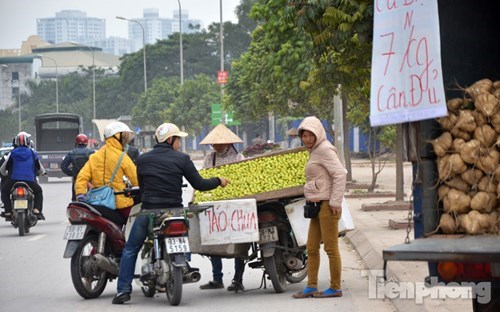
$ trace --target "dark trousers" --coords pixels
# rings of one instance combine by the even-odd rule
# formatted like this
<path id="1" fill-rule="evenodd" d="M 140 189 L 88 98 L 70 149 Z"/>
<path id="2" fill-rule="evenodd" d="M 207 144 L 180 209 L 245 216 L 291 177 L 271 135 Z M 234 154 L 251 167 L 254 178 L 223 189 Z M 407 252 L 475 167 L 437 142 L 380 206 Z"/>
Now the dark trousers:
<path id="1" fill-rule="evenodd" d="M 10 197 L 10 192 L 13 185 L 19 181 L 15 180 L 12 180 L 5 178 L 3 178 L 7 180 L 3 183 L 1 190 L 1 199 L 4 204 L 4 209 L 6 213 L 12 213 L 12 205 Z M 20 181 L 27 183 L 34 193 L 34 208 L 38 209 L 41 212 L 43 208 L 43 195 L 42 188 L 36 182 L 30 181 Z"/>
<path id="2" fill-rule="evenodd" d="M 219 282 L 221 283 L 223 282 L 222 263 L 222 258 L 220 257 L 212 256 L 210 258 L 212 265 L 213 279 L 215 282 Z M 242 279 L 245 267 L 244 260 L 239 258 L 234 258 L 235 264 L 235 274 L 233 280 L 242 283 Z"/>
<path id="3" fill-rule="evenodd" d="M 75 187 L 76 177 L 72 177 L 72 194 L 71 201 L 75 201 L 76 199 Z"/>

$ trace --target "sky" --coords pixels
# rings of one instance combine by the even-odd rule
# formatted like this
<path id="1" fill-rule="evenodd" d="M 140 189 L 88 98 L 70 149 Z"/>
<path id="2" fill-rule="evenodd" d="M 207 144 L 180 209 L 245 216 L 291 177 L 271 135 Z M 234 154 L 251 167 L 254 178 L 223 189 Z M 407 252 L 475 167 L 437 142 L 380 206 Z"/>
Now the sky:
<path id="1" fill-rule="evenodd" d="M 0 0 L 0 49 L 20 49 L 23 40 L 27 39 L 31 35 L 36 35 L 36 18 L 55 17 L 56 12 L 63 10 L 78 10 L 86 12 L 88 17 L 106 18 L 106 37 L 115 36 L 127 38 L 128 22 L 116 19 L 116 15 L 131 19 L 142 17 L 144 8 L 158 8 L 160 18 L 173 18 L 173 11 L 179 9 L 178 0 L 59 0 Z M 180 0 L 182 10 L 188 10 L 190 19 L 200 19 L 205 28 L 213 22 L 220 22 L 220 6 L 221 0 Z M 241 0 L 222 0 L 222 13 L 223 21 L 237 22 L 235 10 Z"/>

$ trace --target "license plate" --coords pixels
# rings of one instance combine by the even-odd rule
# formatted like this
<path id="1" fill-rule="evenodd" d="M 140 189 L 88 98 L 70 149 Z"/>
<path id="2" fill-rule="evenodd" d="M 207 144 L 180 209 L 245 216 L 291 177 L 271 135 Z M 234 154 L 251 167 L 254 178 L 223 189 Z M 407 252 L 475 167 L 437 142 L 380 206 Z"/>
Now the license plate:
<path id="1" fill-rule="evenodd" d="M 265 243 L 279 240 L 278 235 L 278 231 L 276 226 L 272 226 L 274 227 L 268 227 L 259 229 L 259 234 L 260 238 L 259 243 Z"/>
<path id="2" fill-rule="evenodd" d="M 28 200 L 23 200 L 19 199 L 14 201 L 14 209 L 27 209 L 28 207 Z"/>
<path id="3" fill-rule="evenodd" d="M 50 163 L 50 168 L 53 169 L 58 169 L 58 163 Z"/>
<path id="4" fill-rule="evenodd" d="M 190 252 L 188 237 L 172 237 L 170 238 L 165 238 L 167 253 L 171 254 L 174 253 L 185 253 Z"/>
<path id="5" fill-rule="evenodd" d="M 65 240 L 79 240 L 83 239 L 86 229 L 86 225 L 68 225 L 66 229 L 63 238 Z"/>

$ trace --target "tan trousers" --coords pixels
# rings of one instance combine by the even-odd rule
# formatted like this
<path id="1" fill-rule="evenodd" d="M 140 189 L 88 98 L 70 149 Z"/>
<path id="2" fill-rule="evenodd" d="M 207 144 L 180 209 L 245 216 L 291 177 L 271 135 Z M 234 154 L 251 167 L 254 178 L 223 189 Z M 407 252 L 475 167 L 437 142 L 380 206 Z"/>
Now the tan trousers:
<path id="1" fill-rule="evenodd" d="M 320 262 L 320 243 L 324 242 L 324 249 L 328 256 L 330 273 L 330 288 L 337 290 L 341 290 L 341 260 L 338 243 L 338 223 L 342 213 L 335 214 L 331 211 L 328 201 L 321 201 L 319 216 L 310 220 L 307 243 L 308 263 L 308 287 L 318 288 L 318 274 Z"/>

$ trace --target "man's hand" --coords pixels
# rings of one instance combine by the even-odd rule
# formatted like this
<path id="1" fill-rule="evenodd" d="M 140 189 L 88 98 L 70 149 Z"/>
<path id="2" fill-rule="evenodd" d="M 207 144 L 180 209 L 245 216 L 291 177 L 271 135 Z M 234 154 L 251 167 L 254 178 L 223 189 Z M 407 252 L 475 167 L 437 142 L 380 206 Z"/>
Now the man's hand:
<path id="1" fill-rule="evenodd" d="M 76 196 L 76 201 L 79 202 L 86 202 L 86 196 L 84 194 L 80 194 Z"/>
<path id="2" fill-rule="evenodd" d="M 225 179 L 227 178 L 219 177 L 219 179 L 221 183 L 221 187 L 225 187 L 226 186 L 230 183 L 229 180 Z"/>

